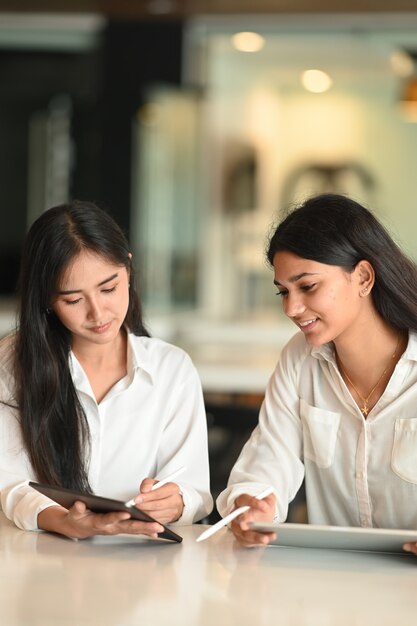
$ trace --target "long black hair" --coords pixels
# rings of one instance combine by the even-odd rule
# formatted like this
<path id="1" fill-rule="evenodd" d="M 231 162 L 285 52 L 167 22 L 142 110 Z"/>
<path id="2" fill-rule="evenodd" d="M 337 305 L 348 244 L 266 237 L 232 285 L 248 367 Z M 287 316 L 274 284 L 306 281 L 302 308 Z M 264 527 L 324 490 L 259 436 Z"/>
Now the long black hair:
<path id="1" fill-rule="evenodd" d="M 267 250 L 268 261 L 272 265 L 276 253 L 280 251 L 289 251 L 300 257 L 326 264 L 339 266 L 351 273 L 360 260 L 367 260 L 373 266 L 375 273 L 375 283 L 372 290 L 372 297 L 376 310 L 387 323 L 400 330 L 417 330 L 417 265 L 403 253 L 384 227 L 370 211 L 354 200 L 342 195 L 334 194 L 322 194 L 308 199 L 302 205 L 290 212 L 278 226 L 270 238 Z"/>
<path id="2" fill-rule="evenodd" d="M 117 265 L 126 267 L 130 275 L 129 304 L 124 324 L 135 335 L 148 335 L 142 320 L 141 306 L 136 290 L 128 243 L 122 231 L 109 214 L 94 204 L 80 200 L 46 210 L 31 226 L 24 243 L 20 267 L 18 325 L 15 348 L 15 365 L 16 397 L 24 446 L 39 481 L 82 490 L 90 490 L 88 479 L 88 464 L 90 436 L 87 420 L 73 384 L 69 364 L 71 334 L 51 310 L 51 304 L 58 290 L 61 278 L 71 262 L 82 250 L 90 250 Z"/>

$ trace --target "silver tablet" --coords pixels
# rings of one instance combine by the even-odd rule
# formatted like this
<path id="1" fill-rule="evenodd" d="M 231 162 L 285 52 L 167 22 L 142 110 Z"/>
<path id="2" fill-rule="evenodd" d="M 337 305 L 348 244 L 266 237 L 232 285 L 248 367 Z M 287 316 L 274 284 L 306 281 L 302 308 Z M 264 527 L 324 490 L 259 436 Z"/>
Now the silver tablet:
<path id="1" fill-rule="evenodd" d="M 410 542 L 417 542 L 417 530 L 406 530 L 371 528 L 332 526 L 286 523 L 280 524 L 256 522 L 251 524 L 251 528 L 260 532 L 276 532 L 276 539 L 270 544 L 280 546 L 365 551 L 372 551 L 396 553 L 401 553 L 403 544 Z"/>

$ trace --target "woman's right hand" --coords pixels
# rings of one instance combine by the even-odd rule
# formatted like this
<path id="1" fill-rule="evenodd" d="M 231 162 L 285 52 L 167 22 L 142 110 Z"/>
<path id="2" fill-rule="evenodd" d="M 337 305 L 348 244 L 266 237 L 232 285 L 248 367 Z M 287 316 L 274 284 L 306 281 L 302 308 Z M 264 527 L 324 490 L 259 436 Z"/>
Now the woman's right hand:
<path id="1" fill-rule="evenodd" d="M 272 522 L 274 518 L 276 509 L 276 498 L 274 494 L 269 495 L 263 499 L 259 499 L 253 496 L 246 494 L 241 494 L 235 501 L 236 508 L 247 505 L 251 508 L 239 516 L 231 522 L 231 529 L 239 543 L 246 547 L 253 547 L 266 545 L 276 538 L 276 533 L 262 533 L 252 530 L 249 525 L 252 522 Z"/>
<path id="2" fill-rule="evenodd" d="M 146 535 L 156 539 L 158 533 L 163 532 L 163 526 L 157 522 L 144 522 L 131 519 L 130 514 L 125 512 L 95 513 L 87 509 L 84 503 L 78 501 L 68 510 L 60 506 L 52 506 L 45 509 L 38 514 L 38 527 L 44 530 L 61 534 L 74 539 L 82 539 L 97 535 L 115 535 L 123 533 L 135 535 Z"/>

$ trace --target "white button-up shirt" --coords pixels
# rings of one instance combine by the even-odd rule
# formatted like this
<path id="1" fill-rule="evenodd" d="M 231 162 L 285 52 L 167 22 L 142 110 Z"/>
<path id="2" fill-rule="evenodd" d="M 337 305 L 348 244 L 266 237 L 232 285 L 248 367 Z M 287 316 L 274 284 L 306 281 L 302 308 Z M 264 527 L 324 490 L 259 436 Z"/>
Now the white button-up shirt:
<path id="1" fill-rule="evenodd" d="M 289 502 L 293 500 L 304 479 L 309 523 L 354 526 L 417 529 L 417 335 L 411 331 L 406 351 L 401 357 L 383 394 L 365 420 L 342 378 L 337 367 L 332 343 L 310 348 L 302 333 L 296 333 L 283 350 L 280 360 L 268 384 L 257 427 L 243 449 L 231 473 L 227 487 L 218 497 L 217 506 L 223 516 L 232 509 L 235 498 L 242 493 L 256 494 L 271 484 L 277 498 L 276 521 L 286 521 Z"/>
<path id="2" fill-rule="evenodd" d="M 114 385 L 98 405 L 88 379 L 74 354 L 70 353 L 70 368 L 74 383 L 87 418 L 91 436 L 91 452 L 88 474 L 91 487 L 95 494 L 125 501 L 138 494 L 141 481 L 146 477 L 161 479 L 183 466 L 188 469 L 174 481 L 181 487 L 185 506 L 179 524 L 189 524 L 206 516 L 212 508 L 212 499 L 210 494 L 206 419 L 200 380 L 190 358 L 183 350 L 155 338 L 139 337 L 129 334 L 127 376 Z M 38 512 L 51 505 L 52 501 L 27 486 L 27 480 L 37 480 L 23 447 L 16 412 L 0 403 L 0 485 L 2 509 L 8 518 L 24 529 L 36 529 Z M 10 356 L 14 337 L 9 337 L 0 342 L 0 399 L 8 401 L 13 387 Z"/>

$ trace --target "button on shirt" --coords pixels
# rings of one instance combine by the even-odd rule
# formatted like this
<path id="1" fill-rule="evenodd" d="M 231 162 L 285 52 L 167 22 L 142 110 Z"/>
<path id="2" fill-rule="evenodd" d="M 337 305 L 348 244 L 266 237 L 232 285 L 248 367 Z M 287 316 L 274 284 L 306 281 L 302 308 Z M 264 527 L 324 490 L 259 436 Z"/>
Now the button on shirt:
<path id="1" fill-rule="evenodd" d="M 336 364 L 333 343 L 314 348 L 308 345 L 302 333 L 296 333 L 283 350 L 278 364 L 268 384 L 257 427 L 244 447 L 231 473 L 227 488 L 218 496 L 217 507 L 223 517 L 234 507 L 234 500 L 242 493 L 256 494 L 272 484 L 277 500 L 276 521 L 285 521 L 288 511 L 288 503 L 293 500 L 304 478 L 309 523 L 351 526 L 417 529 L 417 335 L 410 331 L 407 349 L 401 357 L 383 394 L 365 420 L 342 378 Z"/>
<path id="2" fill-rule="evenodd" d="M 212 507 L 212 499 L 210 495 L 206 419 L 200 380 L 190 358 L 184 351 L 161 340 L 128 334 L 127 376 L 114 385 L 98 405 L 88 379 L 74 354 L 70 353 L 70 369 L 74 384 L 87 417 L 91 435 L 91 454 L 88 472 L 91 488 L 95 494 L 125 501 L 138 494 L 141 481 L 146 477 L 162 479 L 184 465 L 187 469 L 175 482 L 181 487 L 184 503 L 183 515 L 177 523 L 188 524 L 207 516 Z M 27 480 L 37 480 L 23 447 L 15 411 L 0 404 L 0 484 L 2 508 L 7 517 L 23 529 L 36 529 L 38 513 L 53 502 L 27 486 Z M 12 383 L 10 354 L 14 338 L 8 337 L 0 343 L 0 398 L 8 400 Z"/>

